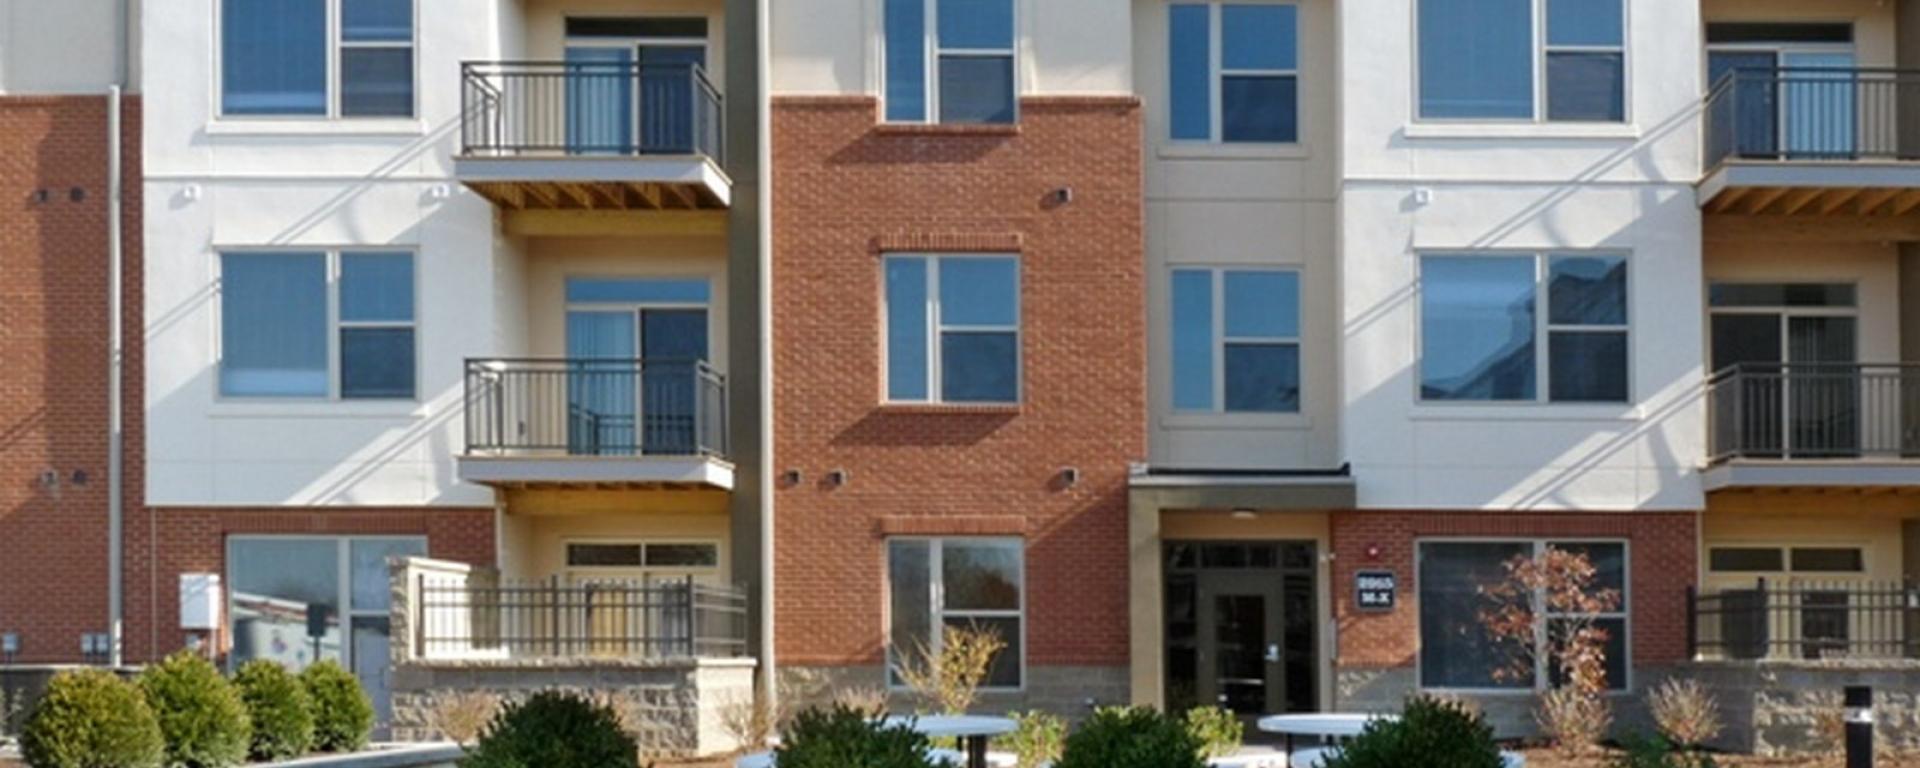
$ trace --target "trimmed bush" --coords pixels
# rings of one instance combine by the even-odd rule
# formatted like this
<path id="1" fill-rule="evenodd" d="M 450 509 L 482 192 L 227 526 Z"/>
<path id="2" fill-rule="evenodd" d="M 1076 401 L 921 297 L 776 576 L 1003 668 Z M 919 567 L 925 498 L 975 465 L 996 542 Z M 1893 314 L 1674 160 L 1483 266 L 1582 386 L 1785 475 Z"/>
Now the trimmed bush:
<path id="1" fill-rule="evenodd" d="M 459 763 L 460 768 L 638 768 L 638 744 L 623 729 L 619 715 L 612 708 L 573 694 L 549 691 L 536 693 L 523 702 L 507 704 L 496 716 L 476 745 Z"/>
<path id="2" fill-rule="evenodd" d="M 299 676 L 311 699 L 314 725 L 313 749 L 323 752 L 352 752 L 364 748 L 369 741 L 375 715 L 372 704 L 356 677 L 335 661 L 325 660 L 310 666 Z"/>
<path id="3" fill-rule="evenodd" d="M 252 737 L 252 728 L 246 706 L 239 693 L 209 661 L 189 651 L 181 651 L 145 669 L 138 678 L 138 685 L 157 719 L 165 744 L 165 762 L 171 768 L 219 768 L 245 762 Z"/>
<path id="4" fill-rule="evenodd" d="M 1202 756 L 1209 759 L 1233 755 L 1242 747 L 1244 738 L 1244 724 L 1235 714 L 1219 707 L 1194 707 L 1186 712 L 1184 719 L 1188 730 L 1203 743 Z"/>
<path id="5" fill-rule="evenodd" d="M 233 679 L 248 713 L 253 730 L 249 753 L 255 760 L 274 761 L 302 756 L 311 748 L 314 730 L 311 699 L 300 680 L 278 663 L 259 658 L 242 665 Z"/>
<path id="6" fill-rule="evenodd" d="M 1363 733 L 1343 746 L 1340 752 L 1326 761 L 1325 768 L 1401 768 L 1412 765 L 1429 766 L 1433 768 L 1502 768 L 1503 762 L 1491 728 L 1481 716 L 1456 703 L 1421 697 L 1410 698 L 1400 718 L 1396 720 L 1377 720 L 1368 724 Z"/>
<path id="7" fill-rule="evenodd" d="M 782 744 L 776 751 L 776 763 L 782 768 L 935 768 L 945 763 L 933 760 L 930 741 L 904 724 L 887 725 L 882 715 L 869 714 L 845 705 L 837 705 L 830 709 L 811 709 L 801 712 L 785 731 Z"/>
<path id="8" fill-rule="evenodd" d="M 1068 724 L 1059 716 L 1044 711 L 1035 710 L 1022 713 L 1015 713 L 1009 716 L 1017 723 L 1014 732 L 998 740 L 1015 754 L 1017 768 L 1038 768 L 1059 758 L 1068 732 Z"/>
<path id="9" fill-rule="evenodd" d="M 1182 719 L 1145 707 L 1109 707 L 1100 709 L 1078 730 L 1068 737 L 1061 759 L 1055 764 L 1055 768 L 1205 768 L 1207 761 L 1200 755 L 1206 744 L 1190 731 Z"/>
<path id="10" fill-rule="evenodd" d="M 99 668 L 60 673 L 53 678 L 23 728 L 20 747 L 28 764 L 37 768 L 154 768 L 161 765 L 163 750 L 162 732 L 153 712 L 136 687 L 111 672 Z"/>
<path id="11" fill-rule="evenodd" d="M 1718 768 L 1711 756 L 1703 754 L 1692 754 L 1678 747 L 1664 737 L 1657 735 L 1645 738 L 1631 736 L 1622 742 L 1623 751 L 1608 764 L 1614 768 Z"/>

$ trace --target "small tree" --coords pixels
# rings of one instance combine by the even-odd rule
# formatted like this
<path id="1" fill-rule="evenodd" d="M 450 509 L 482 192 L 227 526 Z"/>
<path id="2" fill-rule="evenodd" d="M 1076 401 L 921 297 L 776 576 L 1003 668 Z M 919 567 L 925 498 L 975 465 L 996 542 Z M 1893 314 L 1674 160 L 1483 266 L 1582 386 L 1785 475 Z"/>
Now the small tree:
<path id="1" fill-rule="evenodd" d="M 1512 649 L 1509 664 L 1495 670 L 1496 679 L 1532 681 L 1541 669 L 1539 654 L 1544 649 L 1547 669 L 1559 675 L 1536 709 L 1536 720 L 1562 751 L 1574 755 L 1594 748 L 1613 721 L 1607 699 L 1606 650 L 1610 635 L 1594 616 L 1618 610 L 1621 597 L 1617 590 L 1601 586 L 1597 567 L 1586 553 L 1550 547 L 1539 557 L 1517 556 L 1505 563 L 1506 579 L 1480 590 L 1489 605 L 1479 613 L 1479 620 L 1494 645 Z M 1546 631 L 1543 643 L 1539 635 L 1543 625 Z"/>
<path id="2" fill-rule="evenodd" d="M 945 627 L 938 650 L 926 643 L 920 643 L 910 659 L 895 665 L 895 672 L 903 682 L 931 707 L 944 714 L 964 714 L 972 706 L 996 656 L 1007 647 L 1007 642 L 991 627 Z"/>
<path id="3" fill-rule="evenodd" d="M 1696 750 L 1719 735 L 1722 729 L 1717 701 L 1697 680 L 1668 679 L 1648 696 L 1648 704 L 1652 717 L 1664 735 L 1683 749 Z"/>

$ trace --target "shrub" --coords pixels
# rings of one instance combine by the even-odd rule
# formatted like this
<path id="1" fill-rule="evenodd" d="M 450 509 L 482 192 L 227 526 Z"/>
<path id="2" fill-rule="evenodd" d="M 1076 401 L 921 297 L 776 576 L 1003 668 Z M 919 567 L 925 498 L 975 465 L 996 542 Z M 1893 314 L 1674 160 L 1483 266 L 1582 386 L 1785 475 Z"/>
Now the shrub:
<path id="1" fill-rule="evenodd" d="M 312 701 L 314 730 L 313 745 L 316 750 L 324 752 L 351 752 L 364 748 L 368 742 L 373 725 L 374 715 L 372 704 L 356 677 L 335 661 L 325 660 L 310 666 L 300 674 L 300 680 Z"/>
<path id="2" fill-rule="evenodd" d="M 1042 765 L 1050 764 L 1061 756 L 1068 730 L 1067 724 L 1061 717 L 1045 712 L 1036 710 L 1010 715 L 1017 725 L 1015 731 L 1004 738 L 1004 746 L 1012 751 L 1016 758 L 1017 768 L 1037 768 Z"/>
<path id="3" fill-rule="evenodd" d="M 887 725 L 881 717 L 871 715 L 847 706 L 835 706 L 830 709 L 810 709 L 799 713 L 785 733 L 783 743 L 776 751 L 776 763 L 782 768 L 936 768 L 943 766 L 930 755 L 931 746 L 927 738 L 904 724 Z"/>
<path id="4" fill-rule="evenodd" d="M 27 763 L 38 768 L 150 768 L 161 765 L 164 753 L 161 730 L 153 712 L 136 687 L 111 672 L 96 668 L 60 673 L 50 681 L 23 728 L 20 748 Z"/>
<path id="5" fill-rule="evenodd" d="M 138 677 L 138 685 L 157 719 L 165 744 L 166 764 L 175 768 L 217 768 L 245 762 L 252 737 L 252 728 L 246 706 L 239 693 L 208 660 L 190 651 L 182 651 L 146 668 Z"/>
<path id="6" fill-rule="evenodd" d="M 1206 760 L 1200 755 L 1204 743 L 1189 731 L 1184 721 L 1150 708 L 1138 707 L 1111 707 L 1100 709 L 1078 730 L 1067 738 L 1062 756 L 1055 768 L 1205 768 Z"/>
<path id="7" fill-rule="evenodd" d="M 234 679 L 252 724 L 252 739 L 249 752 L 254 759 L 264 761 L 284 760 L 305 754 L 312 746 L 314 727 L 311 700 L 305 688 L 296 677 L 278 663 L 270 660 L 256 659 L 241 666 Z"/>
<path id="8" fill-rule="evenodd" d="M 1653 719 L 1665 736 L 1684 748 L 1696 748 L 1716 738 L 1722 729 L 1717 702 L 1696 680 L 1668 679 L 1648 696 L 1648 704 Z"/>
<path id="9" fill-rule="evenodd" d="M 1398 720 L 1381 719 L 1368 724 L 1364 731 L 1326 761 L 1326 768 L 1402 768 L 1406 766 L 1430 766 L 1434 768 L 1502 768 L 1503 762 L 1490 727 L 1483 718 L 1457 705 L 1424 697 L 1410 699 Z"/>
<path id="10" fill-rule="evenodd" d="M 1234 755 L 1242 746 L 1244 735 L 1244 724 L 1235 714 L 1219 707 L 1196 707 L 1186 711 L 1185 722 L 1188 730 L 1203 743 L 1202 756 L 1209 759 Z"/>
<path id="11" fill-rule="evenodd" d="M 1716 768 L 1716 763 L 1711 757 L 1704 755 L 1694 755 L 1677 748 L 1663 737 L 1655 736 L 1647 739 L 1630 737 L 1623 742 L 1623 751 L 1610 762 L 1611 768 Z"/>
<path id="12" fill-rule="evenodd" d="M 1611 706 L 1605 698 L 1570 686 L 1551 689 L 1542 695 L 1535 713 L 1536 721 L 1562 754 L 1570 757 L 1595 750 L 1612 723 Z"/>
<path id="13" fill-rule="evenodd" d="M 500 705 L 499 697 L 491 693 L 482 691 L 468 691 L 455 693 L 437 701 L 432 707 L 430 716 L 434 726 L 444 737 L 462 745 L 474 744 L 498 712 Z"/>
<path id="14" fill-rule="evenodd" d="M 619 716 L 613 709 L 574 694 L 548 691 L 537 693 L 522 702 L 506 704 L 488 727 L 475 748 L 459 761 L 460 768 L 638 768 L 638 744 L 622 728 Z"/>
<path id="15" fill-rule="evenodd" d="M 1008 646 L 994 628 L 958 627 L 944 627 L 941 646 L 937 651 L 924 642 L 910 654 L 908 660 L 895 665 L 895 671 L 906 686 L 937 711 L 946 714 L 963 714 L 971 707 L 995 657 Z"/>

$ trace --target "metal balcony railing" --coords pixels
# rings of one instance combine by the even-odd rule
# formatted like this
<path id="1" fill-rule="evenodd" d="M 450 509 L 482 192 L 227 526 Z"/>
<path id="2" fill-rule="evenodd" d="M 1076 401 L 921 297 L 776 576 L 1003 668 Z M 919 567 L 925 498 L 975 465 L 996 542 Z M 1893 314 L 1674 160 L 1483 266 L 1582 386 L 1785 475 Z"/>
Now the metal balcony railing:
<path id="1" fill-rule="evenodd" d="M 1859 658 L 1878 659 L 1920 658 L 1920 585 L 1913 582 L 1771 581 L 1761 578 L 1751 588 L 1731 588 L 1702 593 L 1689 586 L 1688 642 L 1693 658 L 1727 660 L 1782 659 L 1814 660 Z"/>
<path id="2" fill-rule="evenodd" d="M 417 612 L 412 618 L 417 654 L 423 658 L 565 659 L 570 658 L 656 659 L 738 657 L 746 653 L 746 595 L 741 589 L 700 584 L 691 577 L 669 580 L 599 580 L 576 582 L 554 577 L 540 580 L 501 580 L 497 583 L 440 583 L 421 578 Z"/>
<path id="3" fill-rule="evenodd" d="M 1706 166 L 1709 170 L 1728 160 L 1802 161 L 1920 160 L 1920 71 L 1886 69 L 1793 67 L 1787 68 L 1737 69 L 1726 73 L 1710 87 L 1704 106 Z"/>
<path id="4" fill-rule="evenodd" d="M 1708 385 L 1710 462 L 1734 459 L 1790 460 L 1821 459 L 1920 459 L 1920 364 L 1795 363 L 1791 364 L 1743 364 L 1724 369 L 1711 376 Z"/>
<path id="5" fill-rule="evenodd" d="M 470 454 L 555 454 L 573 456 L 726 456 L 726 382 L 706 361 L 642 359 L 479 359 L 467 361 L 465 377 L 466 450 Z"/>
<path id="6" fill-rule="evenodd" d="M 461 67 L 462 91 L 461 149 L 468 156 L 570 155 L 580 156 L 703 155 L 725 165 L 723 99 L 699 65 L 601 62 L 465 62 Z"/>

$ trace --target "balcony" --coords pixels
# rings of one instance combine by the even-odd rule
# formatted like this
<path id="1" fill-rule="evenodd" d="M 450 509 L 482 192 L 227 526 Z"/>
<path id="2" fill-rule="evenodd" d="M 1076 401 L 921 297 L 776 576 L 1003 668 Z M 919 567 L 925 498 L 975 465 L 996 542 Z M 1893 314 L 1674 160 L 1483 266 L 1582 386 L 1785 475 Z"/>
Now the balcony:
<path id="1" fill-rule="evenodd" d="M 1893 219 L 1920 209 L 1920 71 L 1844 68 L 1733 69 L 1713 84 L 1704 103 L 1705 175 L 1696 192 L 1701 207 L 1712 214 Z"/>
<path id="2" fill-rule="evenodd" d="M 1689 586 L 1688 640 L 1692 658 L 1715 661 L 1786 660 L 1803 661 L 1920 659 L 1920 583 L 1837 581 L 1828 582 L 1774 581 L 1760 578 L 1750 587 L 1724 589 L 1702 593 Z"/>
<path id="3" fill-rule="evenodd" d="M 725 161 L 723 100 L 700 66 L 688 64 L 646 64 L 611 62 L 469 62 L 462 65 L 461 153 L 455 158 L 455 175 L 467 186 L 506 210 L 716 210 L 730 206 L 731 183 L 723 169 Z"/>
<path id="4" fill-rule="evenodd" d="M 503 487 L 732 488 L 734 467 L 727 460 L 726 379 L 703 360 L 597 359 L 495 359 L 467 361 L 465 377 L 465 451 L 458 463 L 462 480 Z"/>
<path id="5" fill-rule="evenodd" d="M 1920 487 L 1920 364 L 1793 363 L 1732 366 L 1717 373 L 1708 382 L 1709 464 L 1704 477 L 1708 491 L 1734 487 Z"/>
<path id="6" fill-rule="evenodd" d="M 573 581 L 552 577 L 537 580 L 424 578 L 411 587 L 417 590 L 417 612 L 410 618 L 416 655 L 423 659 L 496 659 L 541 660 L 592 658 L 648 660 L 740 657 L 746 655 L 746 597 L 740 589 L 702 584 L 689 577 L 664 581 L 612 580 Z"/>

